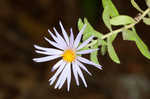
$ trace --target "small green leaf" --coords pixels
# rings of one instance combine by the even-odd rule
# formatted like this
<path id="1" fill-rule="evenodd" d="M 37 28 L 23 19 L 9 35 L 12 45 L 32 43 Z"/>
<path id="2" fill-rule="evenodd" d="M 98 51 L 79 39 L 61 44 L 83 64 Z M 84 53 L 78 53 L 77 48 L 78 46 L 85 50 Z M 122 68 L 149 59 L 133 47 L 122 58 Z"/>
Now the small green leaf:
<path id="1" fill-rule="evenodd" d="M 102 16 L 104 22 L 107 27 L 111 32 L 112 30 L 110 22 L 110 13 L 109 12 L 110 10 L 108 6 L 104 9 Z"/>
<path id="2" fill-rule="evenodd" d="M 150 53 L 147 46 L 146 45 L 141 39 L 136 32 L 135 28 L 132 28 L 132 32 L 131 30 L 124 30 L 122 35 L 123 35 L 124 40 L 128 40 L 133 41 L 135 42 L 138 48 L 143 55 L 149 59 L 150 59 Z"/>
<path id="3" fill-rule="evenodd" d="M 110 3 L 107 3 L 111 1 L 109 0 L 102 0 L 102 3 L 104 8 L 105 10 L 105 7 Z"/>
<path id="4" fill-rule="evenodd" d="M 140 51 L 146 58 L 150 59 L 150 53 L 147 46 L 146 45 L 143 41 L 137 40 L 136 43 L 137 46 Z"/>
<path id="5" fill-rule="evenodd" d="M 99 39 L 97 40 L 102 42 L 102 44 L 106 44 L 107 43 L 103 40 L 101 40 L 101 38 L 103 35 L 103 34 L 95 30 L 90 24 L 86 18 L 84 18 L 84 24 L 80 18 L 78 22 L 78 27 L 80 31 L 85 23 L 87 26 L 84 31 L 83 36 L 83 41 L 87 40 L 89 37 L 94 36 L 98 38 Z"/>
<path id="6" fill-rule="evenodd" d="M 91 61 L 97 64 L 99 64 L 98 57 L 97 58 L 98 53 L 98 50 L 93 52 L 90 54 L 90 57 Z M 98 43 L 96 44 L 90 48 L 94 49 L 97 49 L 98 47 Z"/>
<path id="7" fill-rule="evenodd" d="M 102 45 L 101 50 L 101 54 L 104 56 L 106 54 L 107 50 L 107 46 L 106 45 Z"/>
<path id="8" fill-rule="evenodd" d="M 123 40 L 135 41 L 135 35 L 136 37 L 135 33 L 132 32 L 134 31 L 128 30 L 123 30 L 122 33 Z"/>
<path id="9" fill-rule="evenodd" d="M 135 29 L 133 28 L 132 28 L 134 33 L 135 33 L 136 36 L 134 37 L 136 38 L 135 41 L 137 46 L 140 51 L 146 58 L 150 59 L 150 52 L 147 46 L 140 38 L 137 34 Z"/>
<path id="10" fill-rule="evenodd" d="M 84 40 L 88 38 L 93 35 L 94 36 L 98 38 L 100 38 L 104 35 L 103 34 L 95 30 L 90 24 L 86 18 L 84 18 L 84 23 L 88 25 L 87 26 L 85 30 L 86 35 L 85 33 L 84 37 L 85 35 L 85 39 L 82 40 Z"/>
<path id="11" fill-rule="evenodd" d="M 98 39 L 98 45 L 101 45 L 101 49 L 100 50 L 102 55 L 105 55 L 107 51 L 107 44 L 104 40 Z"/>
<path id="12" fill-rule="evenodd" d="M 88 44 L 88 47 L 84 48 L 87 49 L 88 49 L 89 46 L 96 45 L 98 46 L 101 45 L 105 45 L 105 47 L 107 43 L 103 40 L 100 38 L 104 35 L 102 34 L 99 32 L 98 32 L 94 29 L 93 28 L 89 23 L 85 17 L 84 20 L 84 24 L 80 18 L 78 21 L 78 27 L 80 31 L 85 23 L 86 25 L 87 23 L 87 26 L 83 34 L 83 41 L 84 41 L 93 35 L 98 38 L 96 39 L 98 40 L 93 40 L 92 43 Z M 97 53 L 95 51 L 95 54 L 94 52 L 92 56 L 93 56 Z"/>
<path id="13" fill-rule="evenodd" d="M 135 20 L 131 17 L 125 15 L 121 15 L 119 16 L 113 17 L 110 21 L 111 24 L 116 26 L 121 25 L 125 25 L 130 24 L 135 22 Z"/>
<path id="14" fill-rule="evenodd" d="M 135 9 L 136 8 L 139 12 L 143 13 L 144 12 L 138 5 L 134 0 L 131 0 L 131 3 Z"/>
<path id="15" fill-rule="evenodd" d="M 114 41 L 117 35 L 118 34 L 113 34 L 109 37 L 108 38 L 110 42 L 113 42 Z"/>
<path id="16" fill-rule="evenodd" d="M 108 53 L 111 59 L 115 62 L 119 64 L 120 64 L 120 61 L 118 57 L 112 44 L 111 42 L 110 44 L 109 40 L 107 44 L 108 52 Z"/>
<path id="17" fill-rule="evenodd" d="M 110 19 L 119 15 L 119 13 L 114 5 L 111 0 L 102 0 L 102 2 L 104 9 L 102 16 L 104 22 L 107 27 L 111 32 L 112 30 L 110 20 Z M 110 36 L 110 40 L 113 42 L 114 39 L 116 38 L 117 34 L 113 34 L 115 35 Z"/>
<path id="18" fill-rule="evenodd" d="M 143 22 L 147 25 L 150 25 L 150 18 L 143 18 Z"/>
<path id="19" fill-rule="evenodd" d="M 103 34 L 95 30 L 90 24 L 86 18 L 84 18 L 84 22 L 83 23 L 81 19 L 78 20 L 78 27 L 80 31 L 85 23 L 87 25 L 84 31 L 83 36 L 83 41 L 86 40 L 93 35 L 94 36 L 98 38 L 100 38 L 104 35 Z"/>
<path id="20" fill-rule="evenodd" d="M 83 23 L 81 18 L 79 18 L 78 21 L 78 29 L 81 30 L 84 24 L 85 23 Z"/>
<path id="21" fill-rule="evenodd" d="M 107 27 L 111 32 L 112 30 L 110 22 L 110 18 L 113 17 L 120 15 L 119 14 L 116 8 L 112 2 L 111 0 L 102 0 L 103 5 L 104 9 L 102 16 L 104 22 Z"/>
<path id="22" fill-rule="evenodd" d="M 149 16 L 150 19 L 150 13 L 146 14 Z"/>
<path id="23" fill-rule="evenodd" d="M 111 0 L 102 0 L 102 2 L 104 9 L 108 7 L 109 11 L 108 13 L 109 13 L 111 17 L 114 17 L 119 15 L 119 14 L 115 6 L 112 2 Z"/>
<path id="24" fill-rule="evenodd" d="M 111 0 L 102 0 L 103 5 L 104 9 L 102 17 L 104 22 L 104 23 L 111 32 L 112 30 L 110 20 L 110 19 L 119 15 L 119 14 L 116 8 L 112 2 Z M 109 40 L 109 45 L 108 43 L 106 47 L 106 45 L 102 45 L 101 52 L 103 56 L 106 52 L 106 50 L 108 50 L 109 55 L 114 62 L 119 63 L 120 63 L 119 58 L 118 58 L 116 53 L 112 45 L 113 40 L 116 38 L 117 34 L 115 34 L 111 36 L 106 40 Z M 106 48 L 107 46 L 107 49 Z"/>
<path id="25" fill-rule="evenodd" d="M 150 0 L 145 0 L 148 7 L 150 8 Z"/>

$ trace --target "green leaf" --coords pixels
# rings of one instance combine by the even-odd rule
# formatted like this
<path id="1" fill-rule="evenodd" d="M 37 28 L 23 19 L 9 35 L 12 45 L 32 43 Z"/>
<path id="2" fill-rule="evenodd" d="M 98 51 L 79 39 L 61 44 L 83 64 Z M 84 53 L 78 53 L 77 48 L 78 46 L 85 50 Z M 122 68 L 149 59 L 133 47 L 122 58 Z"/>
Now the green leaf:
<path id="1" fill-rule="evenodd" d="M 94 36 L 98 38 L 98 41 L 101 41 L 102 44 L 106 45 L 106 43 L 103 39 L 102 41 L 101 38 L 103 35 L 103 34 L 95 30 L 90 24 L 86 18 L 84 18 L 84 24 L 80 18 L 78 22 L 78 27 L 80 31 L 85 23 L 86 25 L 87 23 L 87 26 L 83 34 L 83 41 L 87 40 L 89 37 Z M 100 44 L 99 42 L 98 44 Z"/>
<path id="2" fill-rule="evenodd" d="M 85 39 L 86 39 L 93 35 L 94 36 L 98 38 L 100 38 L 104 35 L 103 34 L 95 30 L 90 24 L 86 18 L 84 18 L 84 23 L 88 25 L 87 26 L 85 30 L 86 35 L 85 33 L 84 37 L 85 35 Z M 86 32 L 87 32 L 87 33 L 86 34 Z M 84 39 L 83 38 L 83 40 L 84 40 Z"/>
<path id="3" fill-rule="evenodd" d="M 150 8 L 150 0 L 145 0 L 148 7 Z"/>
<path id="4" fill-rule="evenodd" d="M 110 22 L 110 12 L 109 14 L 110 10 L 108 6 L 104 9 L 102 16 L 104 22 L 107 28 L 111 31 L 112 31 L 111 25 Z"/>
<path id="5" fill-rule="evenodd" d="M 78 26 L 79 32 L 81 30 L 84 24 L 85 23 L 83 23 L 81 18 L 79 18 L 78 21 Z"/>
<path id="6" fill-rule="evenodd" d="M 146 14 L 149 16 L 150 19 L 150 13 Z"/>
<path id="7" fill-rule="evenodd" d="M 115 39 L 117 35 L 118 34 L 113 34 L 107 38 L 107 40 L 108 38 L 110 42 L 113 42 Z"/>
<path id="8" fill-rule="evenodd" d="M 139 12 L 143 13 L 144 12 L 138 5 L 134 0 L 131 0 L 131 3 L 135 9 L 136 8 Z"/>
<path id="9" fill-rule="evenodd" d="M 102 45 L 101 50 L 101 54 L 104 56 L 106 54 L 107 50 L 107 46 L 106 45 Z"/>
<path id="10" fill-rule="evenodd" d="M 91 61 L 97 64 L 99 64 L 98 57 L 97 58 L 98 53 L 98 50 L 93 52 L 90 54 L 90 57 Z M 98 47 L 98 43 L 96 44 L 90 48 L 94 49 L 97 49 Z"/>
<path id="11" fill-rule="evenodd" d="M 124 30 L 122 35 L 123 35 L 124 40 L 128 40 L 133 41 L 135 42 L 138 48 L 143 55 L 149 59 L 150 59 L 150 53 L 147 46 L 146 45 L 141 39 L 136 32 L 135 28 L 132 28 L 132 32 L 131 30 Z"/>
<path id="12" fill-rule="evenodd" d="M 119 13 L 114 5 L 111 0 L 102 0 L 103 5 L 104 9 L 102 16 L 104 23 L 109 30 L 112 31 L 110 20 L 110 19 L 119 15 Z M 111 36 L 110 37 L 111 42 L 114 42 L 112 41 L 116 38 L 117 34 L 115 34 Z"/>
<path id="13" fill-rule="evenodd" d="M 131 17 L 124 15 L 118 15 L 120 16 L 113 17 L 110 21 L 111 24 L 116 26 L 121 25 L 125 25 L 130 24 L 135 22 L 135 20 Z"/>
<path id="14" fill-rule="evenodd" d="M 112 2 L 111 0 L 102 0 L 103 5 L 104 9 L 102 17 L 104 22 L 104 23 L 111 32 L 112 30 L 110 20 L 110 19 L 119 15 L 119 14 L 116 8 Z M 107 45 L 107 48 L 109 55 L 114 62 L 119 63 L 120 63 L 119 59 L 112 45 L 112 43 L 116 37 L 118 35 L 116 34 L 115 34 L 111 36 L 107 39 L 109 42 Z M 105 44 L 103 47 L 102 45 L 101 53 L 104 54 L 105 54 L 106 48 Z"/>
<path id="15" fill-rule="evenodd" d="M 104 35 L 103 34 L 95 30 L 90 24 L 86 18 L 84 18 L 84 22 L 83 23 L 81 19 L 78 20 L 78 27 L 80 31 L 85 23 L 87 25 L 84 31 L 83 36 L 83 41 L 86 40 L 93 35 L 94 36 L 98 38 L 100 38 Z"/>
<path id="16" fill-rule="evenodd" d="M 120 64 L 120 61 L 117 55 L 113 46 L 111 42 L 108 41 L 107 45 L 108 51 L 108 53 L 111 59 L 115 62 L 119 64 Z"/>
<path id="17" fill-rule="evenodd" d="M 100 50 L 102 55 L 105 55 L 107 51 L 107 44 L 104 40 L 98 39 L 98 43 L 97 41 L 98 45 L 101 45 L 101 49 Z"/>
<path id="18" fill-rule="evenodd" d="M 80 18 L 78 21 L 78 27 L 80 31 L 85 23 L 86 25 L 87 23 L 87 26 L 83 34 L 83 41 L 87 39 L 93 35 L 98 38 L 96 39 L 98 40 L 93 40 L 91 44 L 92 45 L 88 44 L 88 46 L 97 45 L 97 49 L 99 45 L 105 46 L 104 45 L 106 46 L 107 43 L 103 40 L 100 38 L 104 35 L 102 34 L 99 32 L 98 32 L 94 29 L 93 28 L 89 23 L 85 17 L 84 20 L 84 24 Z M 91 53 L 93 57 L 94 57 L 94 55 L 98 53 L 96 52 L 92 53 Z M 96 59 L 94 58 L 94 59 L 96 63 Z M 88 47 L 84 48 L 87 49 L 88 49 Z"/>
<path id="19" fill-rule="evenodd" d="M 140 51 L 146 58 L 150 59 L 150 52 L 147 46 L 140 38 L 137 34 L 135 29 L 133 28 L 132 27 L 134 34 L 135 32 L 135 39 L 136 37 L 135 41 L 137 46 Z"/>
<path id="20" fill-rule="evenodd" d="M 109 0 L 102 0 L 102 3 L 104 10 L 105 8 L 109 3 L 107 3 L 111 1 Z"/>
<path id="21" fill-rule="evenodd" d="M 130 30 L 123 30 L 122 33 L 123 40 L 135 41 L 135 38 L 136 36 L 134 32 Z"/>
<path id="22" fill-rule="evenodd" d="M 150 25 L 150 18 L 143 18 L 143 22 L 147 25 Z"/>
<path id="23" fill-rule="evenodd" d="M 109 13 L 111 17 L 118 16 L 119 14 L 116 8 L 112 2 L 111 0 L 102 0 L 102 2 L 104 9 L 108 7 L 109 11 L 108 13 Z"/>
<path id="24" fill-rule="evenodd" d="M 143 41 L 139 40 L 137 40 L 136 43 L 137 46 L 140 51 L 146 58 L 150 59 L 150 53 L 147 46 L 146 45 Z"/>
<path id="25" fill-rule="evenodd" d="M 110 22 L 110 18 L 113 17 L 120 15 L 119 14 L 116 8 L 112 2 L 111 0 L 102 0 L 103 5 L 104 9 L 102 16 L 104 22 L 107 27 L 111 32 L 112 30 Z"/>

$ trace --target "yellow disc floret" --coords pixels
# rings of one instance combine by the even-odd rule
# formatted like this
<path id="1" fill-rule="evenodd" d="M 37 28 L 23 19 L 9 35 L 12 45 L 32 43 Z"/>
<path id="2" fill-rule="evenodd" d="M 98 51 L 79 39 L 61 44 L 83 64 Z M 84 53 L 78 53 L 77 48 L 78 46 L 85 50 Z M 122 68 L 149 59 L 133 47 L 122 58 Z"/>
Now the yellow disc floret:
<path id="1" fill-rule="evenodd" d="M 75 51 L 71 49 L 68 49 L 64 51 L 63 56 L 62 54 L 63 60 L 64 60 L 68 62 L 73 62 L 74 61 L 76 56 Z"/>

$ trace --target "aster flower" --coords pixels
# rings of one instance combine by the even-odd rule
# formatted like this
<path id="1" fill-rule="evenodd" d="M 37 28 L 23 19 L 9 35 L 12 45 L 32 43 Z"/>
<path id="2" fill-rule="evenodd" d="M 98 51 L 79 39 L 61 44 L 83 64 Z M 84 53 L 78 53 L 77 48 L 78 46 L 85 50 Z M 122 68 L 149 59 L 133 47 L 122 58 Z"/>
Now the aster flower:
<path id="1" fill-rule="evenodd" d="M 81 40 L 82 34 L 84 31 L 86 27 L 86 25 L 83 26 L 83 27 L 75 39 L 74 38 L 73 32 L 71 28 L 70 31 L 70 37 L 68 37 L 68 36 L 61 22 L 59 23 L 63 34 L 63 37 L 59 34 L 55 28 L 53 28 L 54 31 L 56 35 L 54 35 L 49 29 L 48 31 L 54 40 L 55 41 L 52 41 L 45 37 L 44 39 L 49 43 L 55 47 L 55 48 L 47 48 L 36 45 L 33 46 L 38 50 L 35 50 L 35 52 L 40 54 L 47 55 L 44 57 L 38 58 L 34 58 L 33 61 L 38 62 L 45 62 L 53 60 L 61 57 L 61 60 L 56 63 L 52 68 L 52 72 L 56 70 L 55 74 L 49 79 L 50 85 L 54 84 L 57 78 L 57 81 L 54 88 L 58 88 L 58 89 L 62 88 L 62 87 L 66 80 L 67 82 L 67 89 L 69 92 L 71 80 L 71 69 L 72 69 L 75 79 L 77 86 L 79 86 L 79 77 L 81 78 L 85 86 L 86 87 L 87 87 L 87 83 L 86 82 L 83 74 L 81 70 L 81 69 L 85 71 L 90 75 L 92 74 L 88 71 L 88 70 L 85 65 L 81 64 L 83 63 L 91 65 L 99 69 L 102 69 L 102 66 L 98 65 L 87 59 L 80 56 L 80 55 L 87 54 L 88 54 L 97 50 L 99 49 L 94 49 L 82 50 L 93 38 L 93 36 L 92 36 L 85 41 L 83 43 L 79 44 Z M 56 47 L 58 49 L 55 49 Z"/>

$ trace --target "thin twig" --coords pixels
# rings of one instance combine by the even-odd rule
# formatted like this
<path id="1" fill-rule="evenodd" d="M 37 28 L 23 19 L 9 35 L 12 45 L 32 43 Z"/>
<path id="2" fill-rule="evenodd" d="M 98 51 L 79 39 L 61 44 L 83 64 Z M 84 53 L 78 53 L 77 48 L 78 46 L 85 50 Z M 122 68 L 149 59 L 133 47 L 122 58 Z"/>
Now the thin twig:
<path id="1" fill-rule="evenodd" d="M 101 38 L 102 39 L 104 39 L 114 34 L 120 33 L 121 32 L 125 29 L 128 29 L 133 27 L 137 24 L 150 12 L 150 8 L 147 9 L 143 12 L 144 13 L 140 15 L 138 19 L 137 19 L 135 23 L 133 23 L 121 28 L 108 33 Z"/>

